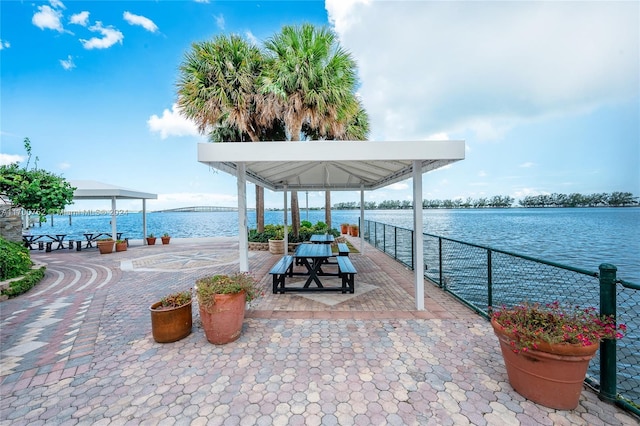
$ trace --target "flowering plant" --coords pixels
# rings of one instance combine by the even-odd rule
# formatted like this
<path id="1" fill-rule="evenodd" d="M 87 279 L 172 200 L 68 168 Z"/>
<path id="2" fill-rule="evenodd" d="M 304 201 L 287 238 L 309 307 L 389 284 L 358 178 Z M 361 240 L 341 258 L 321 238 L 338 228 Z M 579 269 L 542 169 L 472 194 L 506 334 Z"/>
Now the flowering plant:
<path id="1" fill-rule="evenodd" d="M 203 306 L 209 309 L 215 304 L 215 294 L 233 294 L 245 292 L 246 302 L 250 302 L 261 295 L 259 284 L 251 274 L 245 273 L 236 273 L 232 275 L 222 274 L 202 277 L 196 281 L 196 293 L 198 297 L 198 302 Z"/>
<path id="2" fill-rule="evenodd" d="M 493 312 L 492 319 L 509 334 L 512 350 L 516 353 L 538 348 L 539 342 L 546 342 L 550 344 L 566 343 L 587 346 L 598 344 L 601 339 L 621 339 L 626 328 L 625 324 L 617 324 L 613 316 L 599 316 L 594 307 L 580 308 L 579 306 L 563 305 L 556 301 L 545 305 L 524 303 L 512 308 L 504 308 Z"/>

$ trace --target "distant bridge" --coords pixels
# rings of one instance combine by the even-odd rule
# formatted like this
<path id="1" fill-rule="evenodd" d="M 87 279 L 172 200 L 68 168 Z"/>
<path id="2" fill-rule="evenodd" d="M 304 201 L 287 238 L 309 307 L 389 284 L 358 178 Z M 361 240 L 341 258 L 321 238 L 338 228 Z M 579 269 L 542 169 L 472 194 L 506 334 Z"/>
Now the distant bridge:
<path id="1" fill-rule="evenodd" d="M 183 207 L 171 209 L 159 210 L 153 211 L 159 213 L 182 212 L 225 212 L 238 211 L 237 207 L 208 206 L 207 206 L 194 206 L 190 207 Z M 255 210 L 255 208 L 247 208 L 247 210 Z"/>

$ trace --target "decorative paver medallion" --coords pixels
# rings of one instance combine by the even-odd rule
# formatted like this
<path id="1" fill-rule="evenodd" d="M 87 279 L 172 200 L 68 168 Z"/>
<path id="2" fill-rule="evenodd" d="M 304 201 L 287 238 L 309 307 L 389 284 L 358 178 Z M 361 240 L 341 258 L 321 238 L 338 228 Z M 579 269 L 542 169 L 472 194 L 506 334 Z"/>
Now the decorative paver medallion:
<path id="1" fill-rule="evenodd" d="M 191 250 L 189 251 L 175 252 L 152 255 L 130 260 L 123 260 L 121 263 L 121 270 L 126 271 L 172 271 L 188 269 L 195 269 L 208 268 L 238 262 L 238 251 L 229 251 L 217 252 L 213 250 Z"/>

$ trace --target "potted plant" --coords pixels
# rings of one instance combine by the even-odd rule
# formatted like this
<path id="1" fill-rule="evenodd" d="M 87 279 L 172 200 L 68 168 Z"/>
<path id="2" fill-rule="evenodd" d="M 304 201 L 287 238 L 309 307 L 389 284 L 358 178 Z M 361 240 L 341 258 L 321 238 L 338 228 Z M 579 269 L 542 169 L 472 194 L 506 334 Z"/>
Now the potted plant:
<path id="1" fill-rule="evenodd" d="M 499 341 L 510 384 L 521 395 L 539 404 L 552 408 L 569 410 L 577 407 L 589 363 L 598 349 L 600 340 L 621 338 L 623 332 L 626 328 L 624 324 L 616 325 L 614 317 L 603 317 L 597 314 L 595 308 L 581 308 L 577 306 L 562 305 L 558 301 L 545 305 L 524 303 L 511 308 L 504 307 L 492 313 L 491 324 Z"/>
<path id="2" fill-rule="evenodd" d="M 341 229 L 341 234 L 348 234 L 349 230 L 349 224 L 347 223 L 343 223 L 340 225 Z"/>
<path id="3" fill-rule="evenodd" d="M 269 252 L 272 254 L 284 254 L 284 231 L 281 229 L 277 229 L 274 234 L 273 238 L 268 239 L 269 247 Z"/>
<path id="4" fill-rule="evenodd" d="M 358 225 L 353 224 L 349 226 L 350 234 L 351 236 L 358 237 L 359 233 L 359 229 Z"/>
<path id="5" fill-rule="evenodd" d="M 245 311 L 245 305 L 260 295 L 256 280 L 247 273 L 236 273 L 232 275 L 221 274 L 203 277 L 196 281 L 196 292 L 198 300 L 200 316 L 207 340 L 214 344 L 225 344 L 236 340 L 240 337 Z"/>
<path id="6" fill-rule="evenodd" d="M 163 245 L 169 244 L 171 238 L 168 233 L 164 233 L 161 239 Z"/>
<path id="7" fill-rule="evenodd" d="M 147 245 L 155 245 L 156 239 L 156 238 L 153 233 L 150 233 L 146 238 Z"/>
<path id="8" fill-rule="evenodd" d="M 115 247 L 116 252 L 120 252 L 128 250 L 127 249 L 127 244 L 126 240 L 116 240 Z"/>
<path id="9" fill-rule="evenodd" d="M 102 239 L 97 241 L 96 243 L 99 250 L 101 254 L 105 254 L 112 253 L 114 249 L 115 241 L 111 238 L 105 238 L 107 239 Z"/>
<path id="10" fill-rule="evenodd" d="M 152 334 L 155 341 L 159 343 L 167 343 L 179 340 L 189 335 L 192 329 L 192 292 L 190 290 L 170 294 L 162 298 L 159 302 L 153 303 L 150 307 L 152 330 Z"/>

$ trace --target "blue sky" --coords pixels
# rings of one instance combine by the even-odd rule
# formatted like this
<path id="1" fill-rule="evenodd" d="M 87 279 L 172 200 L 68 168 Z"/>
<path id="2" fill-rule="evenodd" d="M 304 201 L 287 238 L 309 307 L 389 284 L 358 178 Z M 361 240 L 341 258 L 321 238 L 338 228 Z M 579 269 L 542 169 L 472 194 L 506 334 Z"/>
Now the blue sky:
<path id="1" fill-rule="evenodd" d="M 1 27 L 0 162 L 24 160 L 23 139 L 29 137 L 41 167 L 70 179 L 91 179 L 158 194 L 158 200 L 148 201 L 149 210 L 195 205 L 236 205 L 235 178 L 197 163 L 196 143 L 205 139 L 175 109 L 178 68 L 191 43 L 210 39 L 218 34 L 239 33 L 258 45 L 283 27 L 307 22 L 333 27 L 343 47 L 352 53 L 359 66 L 359 93 L 370 116 L 373 140 L 465 139 L 467 148 L 465 160 L 423 176 L 424 198 L 432 199 L 475 198 L 506 194 L 518 199 L 531 194 L 629 191 L 640 197 L 640 2 L 458 2 L 337 0 L 317 1 L 54 1 L 46 2 L 0 1 Z M 374 201 L 411 199 L 411 185 L 409 181 L 366 194 L 366 200 Z M 359 201 L 359 193 L 334 192 L 331 201 Z M 282 195 L 266 191 L 266 207 L 281 207 Z M 323 206 L 323 193 L 309 193 L 309 206 Z M 140 209 L 140 202 L 118 202 L 118 208 Z M 249 204 L 253 206 L 253 184 L 248 187 Z M 76 207 L 104 207 L 106 202 Z"/>

